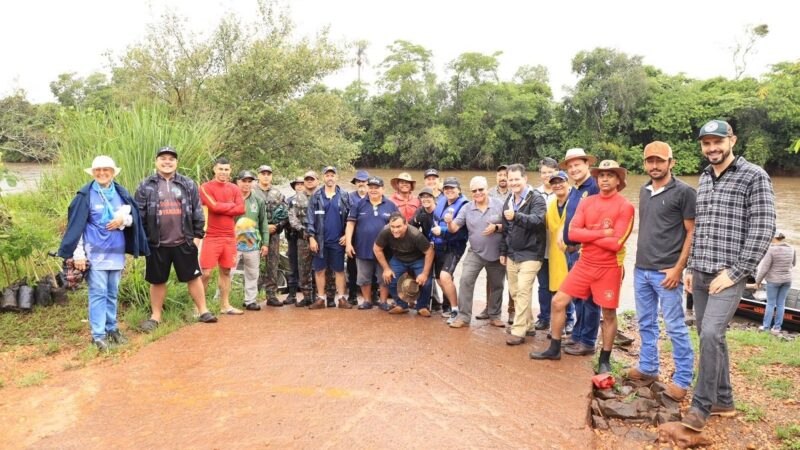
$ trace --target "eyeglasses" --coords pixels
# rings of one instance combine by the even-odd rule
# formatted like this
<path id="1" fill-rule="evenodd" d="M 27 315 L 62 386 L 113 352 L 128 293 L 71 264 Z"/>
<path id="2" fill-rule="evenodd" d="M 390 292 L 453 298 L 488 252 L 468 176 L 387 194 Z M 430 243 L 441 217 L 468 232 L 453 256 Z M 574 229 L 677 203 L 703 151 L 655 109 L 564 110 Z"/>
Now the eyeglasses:
<path id="1" fill-rule="evenodd" d="M 379 213 L 378 210 L 378 205 L 373 205 L 373 216 L 376 217 L 377 217 Z"/>
<path id="2" fill-rule="evenodd" d="M 486 191 L 485 190 L 485 188 L 480 188 L 472 190 L 471 191 L 473 194 L 475 193 L 482 192 Z"/>

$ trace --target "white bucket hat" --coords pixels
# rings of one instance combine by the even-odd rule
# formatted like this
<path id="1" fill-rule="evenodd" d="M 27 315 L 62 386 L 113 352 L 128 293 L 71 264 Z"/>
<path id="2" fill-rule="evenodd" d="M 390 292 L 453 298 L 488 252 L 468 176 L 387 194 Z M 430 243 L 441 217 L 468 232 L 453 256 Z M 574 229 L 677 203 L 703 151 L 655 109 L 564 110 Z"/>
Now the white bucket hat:
<path id="1" fill-rule="evenodd" d="M 111 157 L 103 155 L 94 158 L 93 162 L 91 167 L 83 170 L 89 175 L 93 175 L 93 170 L 99 168 L 110 168 L 114 169 L 114 176 L 116 176 L 121 172 L 121 168 L 117 167 L 115 163 Z"/>

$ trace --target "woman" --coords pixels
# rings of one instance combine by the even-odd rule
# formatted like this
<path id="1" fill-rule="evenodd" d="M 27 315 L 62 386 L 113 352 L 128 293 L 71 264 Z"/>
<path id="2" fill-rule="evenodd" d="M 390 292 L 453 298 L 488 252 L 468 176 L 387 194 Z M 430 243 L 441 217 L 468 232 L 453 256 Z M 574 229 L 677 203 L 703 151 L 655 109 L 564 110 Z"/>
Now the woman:
<path id="1" fill-rule="evenodd" d="M 783 320 L 786 298 L 791 285 L 791 271 L 796 263 L 796 257 L 795 250 L 784 242 L 785 236 L 781 233 L 777 233 L 758 269 L 756 279 L 757 288 L 760 288 L 762 281 L 766 279 L 767 303 L 763 324 L 758 330 L 765 331 L 771 329 L 771 334 L 778 334 L 781 330 Z M 777 312 L 774 325 L 772 323 L 774 310 L 777 305 Z"/>
<path id="2" fill-rule="evenodd" d="M 95 178 L 79 190 L 68 208 L 67 228 L 58 253 L 64 259 L 72 258 L 76 268 L 88 271 L 88 310 L 93 342 L 100 351 L 107 351 L 110 344 L 123 344 L 128 341 L 119 331 L 117 325 L 117 297 L 121 273 L 125 263 L 125 254 L 129 253 L 136 257 L 149 255 L 146 236 L 133 199 L 127 190 L 113 180 L 121 171 L 109 156 L 97 156 L 93 161 L 91 168 L 84 170 Z"/>

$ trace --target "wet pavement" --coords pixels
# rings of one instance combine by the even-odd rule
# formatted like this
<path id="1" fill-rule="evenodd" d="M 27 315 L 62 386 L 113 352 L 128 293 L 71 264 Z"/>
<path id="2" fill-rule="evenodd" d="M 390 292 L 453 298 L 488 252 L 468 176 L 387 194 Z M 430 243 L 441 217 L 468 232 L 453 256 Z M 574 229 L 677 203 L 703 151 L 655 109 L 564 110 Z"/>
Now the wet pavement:
<path id="1" fill-rule="evenodd" d="M 426 319 L 415 315 L 391 316 L 378 310 L 310 310 L 287 306 L 223 318 L 217 325 L 190 325 L 145 347 L 130 357 L 53 375 L 43 386 L 0 391 L 0 447 L 68 448 L 426 448 L 591 448 L 593 435 L 586 422 L 591 373 L 589 357 L 566 357 L 558 362 L 535 362 L 528 359 L 532 341 L 518 347 L 507 347 L 505 330 L 489 326 L 487 321 L 473 321 L 470 329 L 449 329 L 438 316 Z M 544 346 L 545 336 L 541 333 L 534 339 L 538 348 Z"/>

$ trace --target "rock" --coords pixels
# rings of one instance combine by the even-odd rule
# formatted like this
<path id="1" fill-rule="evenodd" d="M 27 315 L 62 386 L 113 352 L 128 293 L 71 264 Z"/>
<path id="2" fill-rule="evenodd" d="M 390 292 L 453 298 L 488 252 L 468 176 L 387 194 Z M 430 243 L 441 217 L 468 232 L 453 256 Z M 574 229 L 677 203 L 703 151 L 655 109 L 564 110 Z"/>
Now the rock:
<path id="1" fill-rule="evenodd" d="M 614 434 L 618 436 L 622 436 L 626 435 L 628 431 L 628 427 L 611 425 L 610 428 L 613 433 Z"/>
<path id="2" fill-rule="evenodd" d="M 645 442 L 654 442 L 658 439 L 658 435 L 649 431 L 638 428 L 631 428 L 625 436 L 628 439 Z"/>
<path id="3" fill-rule="evenodd" d="M 604 417 L 612 417 L 624 419 L 633 419 L 637 417 L 637 411 L 635 406 L 631 403 L 627 403 L 616 400 L 606 400 L 604 401 L 599 401 L 600 409 Z"/>
<path id="4" fill-rule="evenodd" d="M 629 383 L 636 388 L 644 387 L 648 387 L 652 385 L 654 382 L 654 380 L 630 380 Z"/>
<path id="5" fill-rule="evenodd" d="M 608 430 L 609 428 L 608 421 L 607 423 L 606 419 L 600 416 L 596 415 L 592 415 L 592 422 L 593 428 L 601 430 Z"/>
<path id="6" fill-rule="evenodd" d="M 654 398 L 657 398 L 657 394 L 660 392 L 664 391 L 666 389 L 666 385 L 662 382 L 656 381 L 650 386 L 651 391 L 654 396 Z"/>
<path id="7" fill-rule="evenodd" d="M 651 411 L 655 412 L 659 407 L 659 403 L 655 400 L 643 398 L 638 398 L 631 403 L 635 405 L 638 412 L 647 412 Z"/>
<path id="8" fill-rule="evenodd" d="M 601 416 L 602 414 L 599 405 L 598 399 L 593 399 L 590 404 L 591 408 L 592 414 L 595 415 Z"/>
<path id="9" fill-rule="evenodd" d="M 673 415 L 665 410 L 660 410 L 662 411 L 657 412 L 655 417 L 656 425 L 660 425 L 665 423 L 679 421 L 681 417 Z"/>
<path id="10" fill-rule="evenodd" d="M 654 398 L 651 390 L 647 387 L 640 387 L 640 388 L 636 390 L 636 393 L 637 397 L 648 399 L 652 399 Z"/>
<path id="11" fill-rule="evenodd" d="M 747 444 L 746 448 L 749 450 L 756 450 L 757 448 L 756 444 L 751 442 Z"/>
<path id="12" fill-rule="evenodd" d="M 659 441 L 663 443 L 671 443 L 676 445 L 680 448 L 688 448 L 700 446 L 708 446 L 712 444 L 712 440 L 705 434 L 688 429 L 677 422 L 669 422 L 658 427 L 659 433 Z"/>
<path id="13" fill-rule="evenodd" d="M 680 409 L 680 402 L 677 402 L 669 397 L 663 392 L 661 392 L 655 396 L 661 405 L 668 409 Z"/>
<path id="14" fill-rule="evenodd" d="M 607 400 L 613 399 L 617 398 L 615 392 L 611 389 L 597 389 L 599 390 L 595 390 L 595 397 L 602 400 Z"/>
<path id="15" fill-rule="evenodd" d="M 634 390 L 632 386 L 627 385 L 623 385 L 620 389 L 619 391 L 619 395 L 623 397 L 626 397 L 630 395 L 633 391 Z"/>

